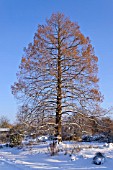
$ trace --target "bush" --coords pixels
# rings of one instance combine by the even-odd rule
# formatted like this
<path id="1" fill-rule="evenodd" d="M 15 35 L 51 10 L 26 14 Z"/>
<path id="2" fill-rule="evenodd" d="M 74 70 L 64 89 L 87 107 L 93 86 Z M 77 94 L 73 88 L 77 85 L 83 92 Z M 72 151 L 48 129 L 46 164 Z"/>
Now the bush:
<path id="1" fill-rule="evenodd" d="M 57 154 L 58 152 L 57 142 L 55 141 L 53 141 L 53 142 L 49 144 L 49 151 L 51 156 L 53 156 Z"/>
<path id="2" fill-rule="evenodd" d="M 22 136 L 19 134 L 14 134 L 10 135 L 10 147 L 13 147 L 18 146 L 22 144 Z"/>
<path id="3" fill-rule="evenodd" d="M 99 165 L 103 164 L 105 160 L 105 157 L 101 152 L 97 152 L 93 159 L 93 163 L 97 165 Z"/>
<path id="4" fill-rule="evenodd" d="M 91 142 L 92 140 L 92 136 L 86 135 L 82 137 L 82 141 L 85 142 Z"/>

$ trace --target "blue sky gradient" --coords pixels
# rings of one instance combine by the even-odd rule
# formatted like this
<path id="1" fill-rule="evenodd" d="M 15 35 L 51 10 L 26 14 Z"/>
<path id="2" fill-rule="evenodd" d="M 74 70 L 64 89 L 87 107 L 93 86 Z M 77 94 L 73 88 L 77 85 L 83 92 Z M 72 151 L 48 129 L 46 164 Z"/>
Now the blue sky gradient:
<path id="1" fill-rule="evenodd" d="M 50 17 L 52 13 L 61 12 L 68 16 L 72 21 L 76 21 L 79 25 L 82 33 L 86 36 L 89 36 L 91 40 L 91 44 L 92 44 L 95 50 L 95 54 L 98 56 L 99 60 L 98 64 L 99 70 L 98 77 L 100 78 L 99 87 L 100 85 L 100 90 L 104 96 L 104 101 L 102 105 L 104 108 L 108 108 L 113 105 L 113 0 L 0 0 L 0 80 L 1 78 L 0 85 L 0 116 L 4 115 L 5 116 L 10 119 L 11 122 L 14 122 L 18 107 L 17 102 L 13 95 L 11 93 L 11 86 L 16 80 L 16 75 L 23 53 L 23 48 L 27 46 L 33 39 L 34 33 L 36 32 L 38 24 L 44 24 L 46 19 Z"/>

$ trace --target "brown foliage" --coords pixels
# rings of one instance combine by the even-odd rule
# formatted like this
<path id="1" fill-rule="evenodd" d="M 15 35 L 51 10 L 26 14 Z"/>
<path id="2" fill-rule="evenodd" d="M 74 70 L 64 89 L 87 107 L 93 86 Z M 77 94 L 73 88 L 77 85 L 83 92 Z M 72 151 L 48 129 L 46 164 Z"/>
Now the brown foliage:
<path id="1" fill-rule="evenodd" d="M 90 42 L 89 38 L 84 36 L 81 32 L 77 23 L 72 22 L 61 13 L 52 14 L 51 18 L 46 21 L 48 22 L 44 25 L 39 25 L 34 37 L 34 42 L 29 44 L 25 50 L 25 54 L 20 65 L 20 70 L 17 76 L 17 82 L 12 87 L 12 91 L 15 96 L 21 99 L 26 103 L 29 103 L 30 107 L 34 108 L 36 114 L 42 113 L 45 109 L 47 114 L 56 114 L 56 123 L 58 126 L 58 134 L 61 133 L 61 121 L 63 113 L 67 113 L 74 112 L 77 107 L 89 107 L 91 102 L 92 103 L 101 101 L 101 95 L 99 91 L 97 83 L 98 81 L 97 75 L 98 69 L 97 64 L 98 58 L 94 55 L 94 50 Z"/>

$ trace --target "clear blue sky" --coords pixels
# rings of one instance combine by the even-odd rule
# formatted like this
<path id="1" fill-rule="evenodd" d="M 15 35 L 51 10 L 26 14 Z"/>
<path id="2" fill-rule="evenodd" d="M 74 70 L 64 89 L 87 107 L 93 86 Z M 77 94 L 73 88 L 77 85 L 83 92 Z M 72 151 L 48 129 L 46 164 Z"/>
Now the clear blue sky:
<path id="1" fill-rule="evenodd" d="M 45 19 L 50 17 L 52 13 L 58 12 L 62 12 L 67 16 L 69 16 L 72 21 L 76 21 L 80 26 L 81 30 L 83 34 L 90 37 L 91 42 L 95 49 L 95 53 L 99 59 L 98 65 L 99 69 L 98 77 L 100 78 L 99 87 L 100 85 L 100 90 L 104 96 L 104 101 L 102 105 L 103 107 L 108 108 L 113 105 L 113 0 L 0 0 L 0 81 L 0 116 L 4 115 L 9 118 L 11 122 L 15 121 L 15 118 L 18 106 L 16 101 L 11 93 L 11 86 L 16 80 L 16 76 L 23 52 L 23 48 L 27 46 L 33 39 L 34 34 L 36 31 L 38 23 L 39 24 L 45 23 Z"/>

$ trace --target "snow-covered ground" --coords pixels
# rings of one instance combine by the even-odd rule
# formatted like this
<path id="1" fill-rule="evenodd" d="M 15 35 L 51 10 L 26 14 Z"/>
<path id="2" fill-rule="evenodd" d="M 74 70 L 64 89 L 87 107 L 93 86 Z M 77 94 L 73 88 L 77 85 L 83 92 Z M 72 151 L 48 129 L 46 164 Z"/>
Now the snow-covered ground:
<path id="1" fill-rule="evenodd" d="M 75 143 L 69 142 L 67 143 L 61 143 L 59 147 L 61 151 L 56 155 L 55 156 L 51 156 L 48 150 L 48 146 L 50 146 L 46 143 L 41 143 L 37 145 L 24 147 L 20 149 L 19 148 L 15 148 L 3 147 L 0 151 L 0 170 L 36 170 L 34 169 L 41 170 L 91 170 L 113 170 L 113 148 L 112 144 L 109 146 L 107 146 L 102 143 Z M 105 156 L 105 162 L 101 165 L 96 165 L 92 163 L 93 158 L 96 152 L 100 152 L 104 154 Z M 73 149 L 73 153 L 72 155 L 72 151 Z"/>

